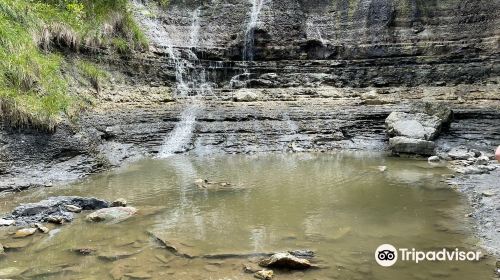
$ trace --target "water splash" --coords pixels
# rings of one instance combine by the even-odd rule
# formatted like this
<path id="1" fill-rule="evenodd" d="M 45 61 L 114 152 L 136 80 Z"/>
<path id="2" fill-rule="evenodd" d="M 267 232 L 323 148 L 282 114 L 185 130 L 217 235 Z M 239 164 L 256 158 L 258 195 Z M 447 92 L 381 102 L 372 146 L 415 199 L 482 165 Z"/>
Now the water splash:
<path id="1" fill-rule="evenodd" d="M 315 25 L 311 20 L 308 20 L 306 24 L 306 29 L 307 37 L 314 38 L 318 40 L 324 45 L 327 43 L 325 39 L 323 37 L 320 29 L 319 26 Z"/>

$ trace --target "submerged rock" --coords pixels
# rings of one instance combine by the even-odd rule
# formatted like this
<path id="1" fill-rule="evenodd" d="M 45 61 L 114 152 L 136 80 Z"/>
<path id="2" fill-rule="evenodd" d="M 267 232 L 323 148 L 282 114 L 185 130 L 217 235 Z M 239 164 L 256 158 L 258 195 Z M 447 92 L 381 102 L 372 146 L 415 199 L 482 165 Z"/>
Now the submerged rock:
<path id="1" fill-rule="evenodd" d="M 195 258 L 201 256 L 200 252 L 196 250 L 196 248 L 186 243 L 170 238 L 163 233 L 153 232 L 150 231 L 149 234 L 155 238 L 159 242 L 168 250 L 174 254 L 181 257 L 188 258 Z"/>
<path id="2" fill-rule="evenodd" d="M 11 267 L 7 267 L 5 268 L 0 268 L 0 278 L 4 279 L 7 278 L 18 278 L 21 274 L 27 270 L 28 269 L 23 268 Z"/>
<path id="3" fill-rule="evenodd" d="M 297 257 L 287 252 L 285 253 L 277 253 L 268 258 L 263 259 L 259 263 L 260 266 L 267 267 L 285 268 L 290 269 L 296 269 L 301 270 L 311 268 L 312 264 L 306 259 Z"/>
<path id="4" fill-rule="evenodd" d="M 98 222 L 117 223 L 127 219 L 131 217 L 137 213 L 137 209 L 133 207 L 112 207 L 110 208 L 106 208 L 98 210 L 86 216 L 86 220 L 90 222 Z"/>
<path id="5" fill-rule="evenodd" d="M 254 277 L 258 279 L 267 280 L 269 280 L 273 278 L 274 274 L 275 273 L 271 270 L 262 270 L 255 272 Z"/>
<path id="6" fill-rule="evenodd" d="M 35 228 L 23 228 L 25 229 L 21 229 L 15 232 L 14 237 L 15 238 L 21 238 L 26 237 L 32 235 L 36 232 L 37 229 Z"/>
<path id="7" fill-rule="evenodd" d="M 23 204 L 15 208 L 10 215 L 4 217 L 4 219 L 11 220 L 15 220 L 15 224 L 19 226 L 27 225 L 42 222 L 53 222 L 58 223 L 69 222 L 73 220 L 73 213 L 66 208 L 66 205 L 73 205 L 85 210 L 94 210 L 109 207 L 109 202 L 95 198 L 90 198 L 71 196 L 62 196 L 58 197 L 51 197 L 36 203 L 31 203 Z"/>
<path id="8" fill-rule="evenodd" d="M 92 248 L 74 248 L 76 249 L 71 249 L 71 251 L 80 255 L 86 256 L 94 254 L 96 251 L 96 249 Z"/>
<path id="9" fill-rule="evenodd" d="M 261 268 L 256 265 L 249 263 L 251 264 L 244 264 L 243 267 L 243 271 L 246 273 L 255 273 L 263 269 L 261 269 Z"/>
<path id="10" fill-rule="evenodd" d="M 140 250 L 135 250 L 137 251 L 116 251 L 102 252 L 98 254 L 98 258 L 105 260 L 112 261 L 127 258 L 133 255 L 140 253 Z"/>
<path id="11" fill-rule="evenodd" d="M 210 181 L 206 179 L 196 179 L 194 182 L 195 185 L 201 189 L 212 190 L 222 190 L 237 189 L 235 188 L 237 187 L 230 183 L 226 182 L 218 182 Z"/>

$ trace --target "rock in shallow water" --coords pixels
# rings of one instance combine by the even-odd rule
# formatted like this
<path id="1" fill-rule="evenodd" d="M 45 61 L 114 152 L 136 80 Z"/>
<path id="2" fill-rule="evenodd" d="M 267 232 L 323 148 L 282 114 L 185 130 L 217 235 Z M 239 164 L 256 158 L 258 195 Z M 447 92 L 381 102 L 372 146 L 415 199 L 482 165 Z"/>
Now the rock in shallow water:
<path id="1" fill-rule="evenodd" d="M 109 202 L 94 198 L 90 198 L 71 196 L 62 196 L 58 197 L 51 197 L 36 203 L 31 203 L 23 204 L 15 208 L 10 215 L 3 218 L 16 221 L 16 225 L 20 226 L 43 222 L 53 222 L 57 220 L 57 223 L 73 221 L 73 213 L 68 211 L 65 206 L 68 205 L 73 205 L 85 210 L 94 210 L 109 207 Z"/>
<path id="2" fill-rule="evenodd" d="M 36 232 L 37 229 L 35 228 L 24 228 L 26 229 L 21 229 L 15 232 L 17 233 L 14 234 L 14 238 L 21 238 L 26 237 L 32 235 Z"/>
<path id="3" fill-rule="evenodd" d="M 35 226 L 37 229 L 43 233 L 49 233 L 50 229 L 46 227 L 39 223 L 36 223 Z"/>
<path id="4" fill-rule="evenodd" d="M 137 209 L 133 207 L 113 207 L 111 208 L 106 208 L 98 210 L 86 216 L 86 220 L 92 222 L 98 222 L 117 223 L 127 219 L 131 217 L 137 213 Z"/>
<path id="5" fill-rule="evenodd" d="M 301 270 L 311 268 L 312 264 L 308 260 L 303 258 L 299 258 L 287 252 L 285 253 L 277 253 L 268 258 L 263 259 L 259 263 L 260 266 L 267 267 L 285 268 L 290 269 L 296 269 Z"/>
<path id="6" fill-rule="evenodd" d="M 122 198 L 120 198 L 116 199 L 116 200 L 112 202 L 111 207 L 125 207 L 127 206 L 127 202 L 126 200 Z"/>
<path id="7" fill-rule="evenodd" d="M 254 275 L 255 278 L 265 280 L 269 280 L 273 278 L 274 274 L 275 273 L 271 270 L 259 270 L 261 271 L 257 271 Z"/>
<path id="8" fill-rule="evenodd" d="M 22 273 L 26 271 L 28 269 L 23 269 L 15 267 L 8 267 L 4 268 L 0 268 L 0 278 L 15 278 L 19 277 Z"/>

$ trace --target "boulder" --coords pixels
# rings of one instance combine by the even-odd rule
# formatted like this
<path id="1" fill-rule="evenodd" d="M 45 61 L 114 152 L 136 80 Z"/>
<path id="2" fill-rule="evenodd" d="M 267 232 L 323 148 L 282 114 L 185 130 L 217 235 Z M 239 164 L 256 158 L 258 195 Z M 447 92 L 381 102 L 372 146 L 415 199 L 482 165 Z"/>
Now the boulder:
<path id="1" fill-rule="evenodd" d="M 418 102 L 414 104 L 410 110 L 411 113 L 423 113 L 428 115 L 437 117 L 441 123 L 444 128 L 448 127 L 453 120 L 454 114 L 453 112 L 447 104 L 438 102 Z"/>
<path id="2" fill-rule="evenodd" d="M 435 142 L 418 139 L 414 139 L 405 137 L 398 136 L 400 137 L 394 137 L 389 140 L 389 146 L 391 150 L 395 153 L 415 154 L 422 155 L 430 155 L 434 154 Z"/>
<path id="3" fill-rule="evenodd" d="M 306 259 L 297 257 L 287 252 L 282 253 L 277 253 L 268 258 L 262 259 L 259 263 L 260 266 L 267 267 L 283 268 L 290 269 L 294 269 L 301 270 L 311 268 L 312 264 Z"/>
<path id="4" fill-rule="evenodd" d="M 387 131 L 390 137 L 401 136 L 410 138 L 426 140 L 434 140 L 438 135 L 440 131 L 441 127 L 441 123 L 440 119 L 434 116 L 430 116 L 422 113 L 410 114 L 402 112 L 392 112 L 387 118 L 385 122 Z"/>
<path id="5" fill-rule="evenodd" d="M 432 141 L 436 139 L 442 130 L 448 128 L 453 118 L 453 112 L 449 109 L 447 105 L 439 103 L 426 103 L 422 102 L 414 105 L 408 113 L 404 112 L 392 112 L 385 121 L 387 133 L 390 137 L 389 146 L 394 153 L 400 153 L 424 155 L 432 155 L 434 152 L 435 145 Z"/>
<path id="6" fill-rule="evenodd" d="M 233 100 L 236 102 L 253 102 L 258 101 L 261 96 L 260 95 L 258 92 L 247 89 L 241 89 L 237 91 L 236 91 L 233 96 Z"/>
<path id="7" fill-rule="evenodd" d="M 137 209 L 133 207 L 112 207 L 110 208 L 104 208 L 96 211 L 86 216 L 86 220 L 90 222 L 96 222 L 117 223 L 123 221 L 131 217 L 137 213 Z"/>
<path id="8" fill-rule="evenodd" d="M 73 220 L 73 212 L 68 211 L 66 205 L 73 205 L 82 209 L 83 210 L 94 210 L 109 207 L 109 202 L 94 198 L 90 198 L 71 196 L 62 196 L 58 197 L 51 197 L 36 203 L 31 203 L 23 204 L 17 207 L 7 216 L 3 219 L 14 220 L 16 225 L 21 226 L 29 225 L 41 222 L 55 222 L 59 223 L 68 222 Z"/>
<path id="9" fill-rule="evenodd" d="M 0 255 L 4 254 L 5 250 L 2 244 L 0 242 Z"/>

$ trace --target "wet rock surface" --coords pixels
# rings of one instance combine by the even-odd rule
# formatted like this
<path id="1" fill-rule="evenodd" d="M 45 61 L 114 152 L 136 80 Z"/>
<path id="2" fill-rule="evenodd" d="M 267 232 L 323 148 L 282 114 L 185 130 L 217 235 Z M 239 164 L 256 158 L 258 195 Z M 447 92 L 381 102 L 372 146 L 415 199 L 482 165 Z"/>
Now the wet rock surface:
<path id="1" fill-rule="evenodd" d="M 410 109 L 410 113 L 400 112 L 393 112 L 386 118 L 385 123 L 389 138 L 389 148 L 395 153 L 425 155 L 434 155 L 435 143 L 432 141 L 437 138 L 443 129 L 449 127 L 453 117 L 453 112 L 445 104 L 439 103 L 417 103 Z"/>
<path id="2" fill-rule="evenodd" d="M 473 209 L 472 217 L 476 221 L 475 225 L 477 234 L 481 241 L 481 245 L 494 255 L 500 256 L 500 206 L 500 194 L 498 191 L 498 183 L 500 176 L 500 164 L 491 162 L 491 164 L 494 170 L 480 174 L 474 173 L 465 174 L 460 174 L 454 178 L 448 180 L 448 183 L 465 194 L 470 202 Z"/>
<path id="3" fill-rule="evenodd" d="M 263 259 L 259 263 L 259 265 L 265 267 L 277 268 L 294 269 L 301 270 L 308 269 L 314 266 L 306 259 L 297 257 L 287 252 L 284 253 L 279 253 L 275 254 L 268 258 Z"/>
<path id="4" fill-rule="evenodd" d="M 113 223 L 117 223 L 123 221 L 132 217 L 137 213 L 137 209 L 133 207 L 113 207 L 109 208 L 104 208 L 96 211 L 87 215 L 85 219 L 90 222 L 98 222 Z"/>
<path id="5" fill-rule="evenodd" d="M 34 224 L 41 222 L 53 222 L 60 223 L 72 221 L 74 217 L 73 213 L 66 208 L 67 205 L 73 205 L 85 210 L 94 210 L 109 207 L 109 202 L 94 198 L 90 198 L 71 196 L 62 196 L 58 197 L 51 197 L 36 203 L 29 203 L 23 204 L 17 207 L 9 214 L 4 217 L 4 220 L 15 220 L 15 225 L 20 226 Z"/>

